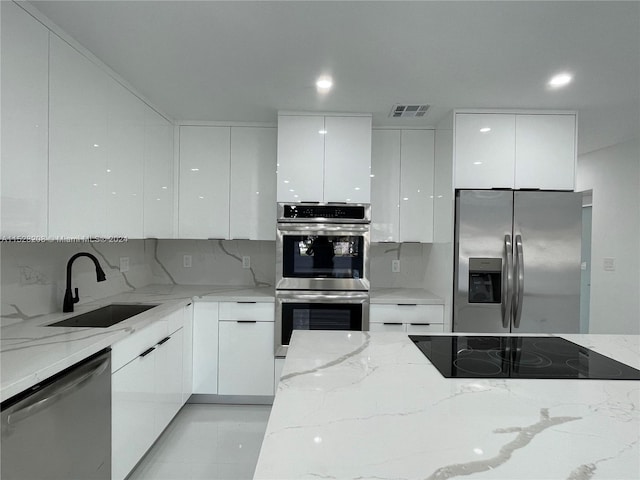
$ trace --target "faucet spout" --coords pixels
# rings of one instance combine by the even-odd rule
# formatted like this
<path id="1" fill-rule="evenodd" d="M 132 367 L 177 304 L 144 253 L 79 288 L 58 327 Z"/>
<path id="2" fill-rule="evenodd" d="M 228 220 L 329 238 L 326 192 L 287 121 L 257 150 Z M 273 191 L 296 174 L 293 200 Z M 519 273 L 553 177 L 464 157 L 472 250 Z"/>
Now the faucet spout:
<path id="1" fill-rule="evenodd" d="M 93 255 L 87 252 L 79 252 L 71 257 L 67 263 L 66 278 L 66 288 L 63 303 L 63 312 L 74 312 L 74 304 L 79 302 L 78 288 L 74 289 L 75 296 L 72 293 L 71 283 L 72 271 L 72 266 L 74 261 L 81 256 L 85 256 L 91 259 L 95 265 L 97 282 L 101 282 L 106 280 L 106 276 L 104 271 L 100 265 L 98 259 Z"/>

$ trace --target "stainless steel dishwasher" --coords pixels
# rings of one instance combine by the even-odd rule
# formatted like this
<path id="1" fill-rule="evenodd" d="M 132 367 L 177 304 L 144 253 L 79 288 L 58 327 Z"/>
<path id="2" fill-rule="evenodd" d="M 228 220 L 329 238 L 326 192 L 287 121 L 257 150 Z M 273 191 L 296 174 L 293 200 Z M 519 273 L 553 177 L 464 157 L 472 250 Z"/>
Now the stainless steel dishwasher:
<path id="1" fill-rule="evenodd" d="M 108 348 L 52 377 L 30 389 L 3 402 L 1 406 L 1 458 L 0 471 L 2 480 L 104 480 L 109 480 L 111 475 L 111 352 Z"/>

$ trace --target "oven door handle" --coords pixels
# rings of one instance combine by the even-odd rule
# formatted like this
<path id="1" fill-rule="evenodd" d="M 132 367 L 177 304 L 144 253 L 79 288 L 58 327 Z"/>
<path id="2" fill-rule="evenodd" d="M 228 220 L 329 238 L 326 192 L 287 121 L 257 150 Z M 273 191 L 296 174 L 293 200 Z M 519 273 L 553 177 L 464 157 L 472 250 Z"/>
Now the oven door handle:
<path id="1" fill-rule="evenodd" d="M 353 291 L 353 292 L 342 291 L 338 294 L 327 291 L 320 291 L 309 293 L 304 292 L 284 293 L 280 291 L 276 291 L 276 300 L 279 301 L 288 303 L 292 302 L 311 303 L 323 303 L 329 301 L 337 301 L 341 303 L 359 303 L 368 302 L 370 297 L 368 292 Z"/>
<path id="2" fill-rule="evenodd" d="M 370 229 L 369 224 L 296 224 L 288 223 L 286 224 L 277 224 L 277 230 L 282 234 L 292 234 L 297 235 L 301 233 L 308 233 L 317 234 L 325 232 L 331 233 L 358 234 L 362 234 L 369 233 Z"/>

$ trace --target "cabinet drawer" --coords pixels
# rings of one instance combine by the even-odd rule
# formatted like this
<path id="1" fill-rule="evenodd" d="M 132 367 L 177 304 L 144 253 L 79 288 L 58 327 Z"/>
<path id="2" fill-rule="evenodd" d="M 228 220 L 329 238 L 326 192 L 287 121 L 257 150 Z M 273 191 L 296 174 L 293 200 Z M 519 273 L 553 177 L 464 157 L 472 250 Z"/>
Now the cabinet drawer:
<path id="1" fill-rule="evenodd" d="M 443 305 L 426 305 L 404 304 L 376 304 L 370 306 L 370 323 L 383 323 L 387 322 L 404 323 L 429 324 L 437 323 L 442 324 L 444 316 L 444 309 Z"/>
<path id="2" fill-rule="evenodd" d="M 219 302 L 219 320 L 248 320 L 264 322 L 274 322 L 274 317 L 275 307 L 274 303 L 268 302 Z"/>
<path id="3" fill-rule="evenodd" d="M 167 322 L 163 321 L 156 321 L 141 330 L 133 332 L 131 335 L 116 343 L 112 347 L 112 355 L 111 359 L 112 369 L 112 373 L 115 372 L 148 349 L 167 336 Z"/>
<path id="4" fill-rule="evenodd" d="M 444 327 L 441 323 L 439 324 L 409 324 L 405 327 L 407 327 L 407 333 L 410 334 L 440 333 L 444 331 Z"/>
<path id="5" fill-rule="evenodd" d="M 370 323 L 370 331 L 375 332 L 405 332 L 405 325 L 401 323 Z"/>

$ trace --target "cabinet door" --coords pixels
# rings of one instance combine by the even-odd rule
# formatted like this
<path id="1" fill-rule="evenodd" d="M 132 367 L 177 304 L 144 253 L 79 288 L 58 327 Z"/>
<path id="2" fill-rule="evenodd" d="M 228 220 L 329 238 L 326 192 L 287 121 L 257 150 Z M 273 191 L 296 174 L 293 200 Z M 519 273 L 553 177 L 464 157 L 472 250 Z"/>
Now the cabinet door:
<path id="1" fill-rule="evenodd" d="M 371 242 L 399 242 L 400 208 L 399 202 L 400 194 L 400 152 L 401 130 L 372 130 L 371 184 Z"/>
<path id="2" fill-rule="evenodd" d="M 194 306 L 193 329 L 193 394 L 218 394 L 218 302 L 196 302 Z"/>
<path id="3" fill-rule="evenodd" d="M 174 131 L 173 124 L 147 106 L 144 136 L 145 140 L 144 145 L 144 238 L 173 238 L 174 206 Z"/>
<path id="4" fill-rule="evenodd" d="M 47 194 L 48 174 L 48 55 L 49 31 L 13 2 L 0 2 L 1 14 L 2 73 L 1 90 L 2 103 L 1 116 L 2 155 L 1 170 L 1 217 L 2 235 L 47 236 L 48 198 Z"/>
<path id="5" fill-rule="evenodd" d="M 326 116 L 325 122 L 324 189 L 324 202 L 370 203 L 371 198 L 370 187 L 371 161 L 371 117 L 340 117 Z"/>
<path id="6" fill-rule="evenodd" d="M 433 204 L 434 146 L 434 132 L 430 130 L 403 130 L 401 139 L 400 222 L 399 238 L 401 242 L 421 242 L 428 243 L 433 241 Z"/>
<path id="7" fill-rule="evenodd" d="M 155 428 L 155 354 L 153 352 L 143 357 L 138 357 L 117 371 L 112 376 L 112 480 L 123 480 L 156 439 Z"/>
<path id="8" fill-rule="evenodd" d="M 459 189 L 486 188 L 513 188 L 514 184 L 515 158 L 515 114 L 462 114 L 458 113 L 455 117 L 454 162 L 454 187 Z"/>
<path id="9" fill-rule="evenodd" d="M 185 307 L 183 312 L 184 316 L 183 339 L 183 354 L 182 363 L 183 367 L 182 384 L 182 404 L 186 403 L 193 392 L 193 304 L 190 304 Z"/>
<path id="10" fill-rule="evenodd" d="M 575 115 L 516 115 L 516 151 L 515 188 L 537 188 L 551 190 L 574 190 L 575 186 L 576 144 L 576 128 Z"/>
<path id="11" fill-rule="evenodd" d="M 108 230 L 105 220 L 107 216 L 106 206 L 107 182 L 109 81 L 103 71 L 57 36 L 50 35 L 50 88 L 49 199 L 49 232 L 51 236 L 106 235 Z"/>
<path id="12" fill-rule="evenodd" d="M 230 127 L 185 126 L 180 128 L 179 228 L 181 238 L 208 238 L 229 239 L 229 189 L 230 159 Z"/>
<path id="13" fill-rule="evenodd" d="M 230 220 L 230 238 L 235 239 L 268 240 L 275 240 L 276 196 L 276 154 L 277 132 L 276 128 L 231 127 L 231 131 Z"/>
<path id="14" fill-rule="evenodd" d="M 183 329 L 179 329 L 156 345 L 155 385 L 156 397 L 155 427 L 155 436 L 159 436 L 180 409 L 182 405 L 183 337 Z"/>
<path id="15" fill-rule="evenodd" d="M 219 325 L 219 385 L 218 394 L 223 395 L 274 395 L 274 323 L 270 322 L 221 321 Z"/>
<path id="16" fill-rule="evenodd" d="M 323 201 L 324 155 L 324 134 L 325 130 L 324 117 L 320 116 L 308 116 L 284 115 L 278 117 L 277 148 L 277 202 Z"/>
<path id="17" fill-rule="evenodd" d="M 143 238 L 143 179 L 145 106 L 139 99 L 110 77 L 107 81 L 108 87 L 107 133 L 107 153 L 106 182 L 107 186 L 106 205 L 106 216 L 107 236 L 125 236 L 131 238 Z"/>

